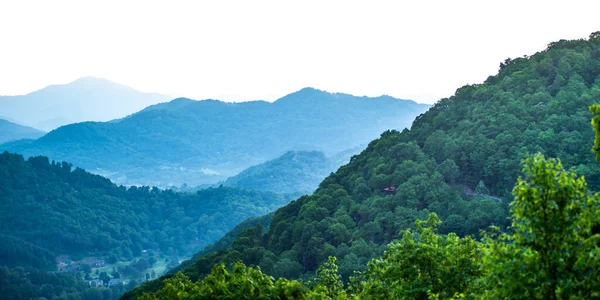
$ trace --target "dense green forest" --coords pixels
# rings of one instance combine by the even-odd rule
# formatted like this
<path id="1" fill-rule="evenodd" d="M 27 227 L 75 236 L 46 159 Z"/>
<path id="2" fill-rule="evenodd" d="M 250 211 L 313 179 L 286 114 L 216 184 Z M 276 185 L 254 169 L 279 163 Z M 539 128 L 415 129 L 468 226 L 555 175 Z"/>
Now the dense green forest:
<path id="1" fill-rule="evenodd" d="M 45 134 L 45 132 L 29 127 L 20 125 L 6 120 L 0 119 L 0 144 L 16 140 L 23 139 L 36 139 L 40 137 Z"/>
<path id="2" fill-rule="evenodd" d="M 510 233 L 497 233 L 497 227 L 490 230 L 480 242 L 469 236 L 462 238 L 453 233 L 440 235 L 437 231 L 441 223 L 436 213 L 430 213 L 427 219 L 415 221 L 416 230 L 402 230 L 400 239 L 389 244 L 385 254 L 369 261 L 364 271 L 356 272 L 344 283 L 334 256 L 330 256 L 316 271 L 316 276 L 307 281 L 289 280 L 281 277 L 275 281 L 273 277 L 263 273 L 260 268 L 247 267 L 241 262 L 234 263 L 229 270 L 222 264 L 215 265 L 206 277 L 194 283 L 183 272 L 164 280 L 163 288 L 152 294 L 143 294 L 139 299 L 533 299 L 596 299 L 600 297 L 600 230 L 594 228 L 600 226 L 600 195 L 590 193 L 587 189 L 585 179 L 572 172 L 564 170 L 560 162 L 539 154 L 524 161 L 523 175 L 513 190 L 514 200 L 511 204 L 511 221 Z"/>
<path id="3" fill-rule="evenodd" d="M 229 103 L 213 100 L 197 101 L 181 98 L 166 103 L 154 105 L 125 118 L 108 122 L 85 122 L 63 126 L 34 141 L 21 141 L 1 145 L 0 149 L 29 156 L 43 155 L 57 161 L 67 161 L 77 166 L 109 178 L 118 184 L 155 186 L 162 187 L 216 183 L 236 174 L 247 168 L 277 157 L 291 150 L 322 151 L 330 155 L 368 143 L 386 129 L 402 129 L 409 126 L 416 116 L 428 109 L 429 105 L 384 96 L 373 98 L 326 92 L 310 88 L 306 88 L 272 102 L 256 101 L 237 103 Z"/>
<path id="4" fill-rule="evenodd" d="M 126 291 L 135 286 L 136 282 L 132 280 L 128 285 L 120 284 L 114 285 L 110 287 L 91 287 L 89 283 L 71 274 L 63 274 L 53 273 L 42 270 L 19 267 L 9 268 L 6 266 L 0 266 L 0 293 L 3 299 L 43 299 L 66 300 L 105 300 L 116 299 Z"/>
<path id="5" fill-rule="evenodd" d="M 181 258 L 187 258 L 194 253 L 220 238 L 248 217 L 264 215 L 289 202 L 289 198 L 280 194 L 227 187 L 210 188 L 190 193 L 175 193 L 169 190 L 145 187 L 129 187 L 117 186 L 109 180 L 98 175 L 91 174 L 66 162 L 58 163 L 43 157 L 32 157 L 26 160 L 21 155 L 4 152 L 0 157 L 0 266 L 5 266 L 8 271 L 2 274 L 3 289 L 0 293 L 16 299 L 26 299 L 45 295 L 66 296 L 70 295 L 76 299 L 91 299 L 90 293 L 105 296 L 97 299 L 114 299 L 136 284 L 136 280 L 128 280 L 106 288 L 108 280 L 125 276 L 132 279 L 143 278 L 147 270 L 155 270 L 158 259 L 171 267 L 176 266 Z M 87 281 L 102 275 L 85 272 L 87 261 L 98 261 L 114 267 L 112 273 L 103 285 L 91 290 Z M 67 265 L 60 267 L 58 261 L 69 261 Z M 59 272 L 53 275 L 47 271 Z"/>
<path id="6" fill-rule="evenodd" d="M 57 255 L 64 254 L 79 256 L 94 253 L 115 259 L 129 259 L 140 256 L 142 249 L 160 249 L 164 252 L 169 251 L 176 255 L 186 256 L 216 240 L 246 218 L 265 214 L 288 202 L 283 196 L 274 193 L 244 190 L 225 187 L 211 188 L 192 193 L 175 193 L 171 191 L 145 187 L 129 187 L 117 186 L 101 176 L 91 174 L 81 169 L 72 169 L 72 164 L 51 162 L 45 157 L 32 157 L 25 161 L 21 155 L 4 152 L 0 157 L 0 221 L 0 237 L 4 240 L 1 250 L 25 257 L 30 255 L 27 251 L 46 254 L 33 256 L 41 258 L 49 257 L 47 250 Z M 32 244 L 28 247 L 13 247 L 24 253 L 15 253 L 10 244 Z M 5 259 L 5 263 L 21 264 L 20 260 Z M 31 262 L 36 267 L 46 266 L 47 262 Z M 10 257 L 5 252 L 0 257 Z"/>
<path id="7" fill-rule="evenodd" d="M 315 273 L 320 265 L 332 265 L 328 258 L 337 256 L 338 273 L 342 282 L 351 282 L 356 270 L 375 281 L 380 280 L 389 268 L 372 259 L 383 255 L 383 263 L 388 259 L 402 260 L 402 256 L 393 254 L 398 243 L 416 247 L 418 238 L 426 235 L 418 220 L 436 214 L 428 228 L 435 228 L 441 235 L 431 235 L 424 243 L 439 242 L 443 249 L 465 251 L 463 260 L 440 252 L 431 257 L 441 260 L 444 272 L 456 273 L 456 263 L 468 270 L 476 246 L 470 236 L 478 238 L 479 231 L 493 225 L 506 233 L 494 240 L 485 239 L 483 273 L 453 274 L 457 283 L 438 285 L 441 277 L 424 286 L 415 285 L 422 297 L 426 287 L 446 298 L 465 290 L 473 278 L 485 278 L 480 286 L 495 287 L 490 297 L 529 298 L 563 289 L 559 294 L 594 283 L 580 278 L 582 274 L 593 276 L 598 269 L 575 268 L 568 262 L 569 272 L 581 272 L 571 278 L 582 279 L 568 288 L 564 278 L 550 278 L 563 257 L 548 257 L 548 251 L 567 251 L 587 238 L 592 223 L 597 222 L 596 197 L 588 196 L 583 179 L 577 179 L 556 162 L 538 157 L 529 159 L 524 166 L 525 181 L 519 181 L 514 191 L 512 227 L 507 218 L 509 201 L 524 159 L 537 152 L 559 158 L 565 166 L 584 176 L 593 191 L 600 185 L 598 167 L 589 150 L 595 136 L 590 128 L 588 107 L 600 99 L 600 33 L 594 33 L 587 39 L 553 42 L 544 52 L 503 62 L 497 75 L 489 77 L 484 83 L 462 87 L 451 97 L 440 100 L 427 112 L 416 119 L 410 130 L 385 132 L 345 166 L 325 179 L 313 195 L 303 197 L 277 210 L 271 219 L 268 231 L 260 227 L 244 230 L 230 247 L 202 256 L 191 266 L 183 270 L 183 274 L 193 281 L 205 280 L 197 286 L 202 290 L 204 283 L 241 287 L 235 276 L 247 275 L 261 281 L 258 271 L 236 265 L 234 273 L 226 273 L 218 267 L 209 277 L 212 267 L 223 263 L 227 265 L 240 261 L 276 278 L 302 278 L 306 280 L 322 280 Z M 554 200 L 567 222 L 544 232 L 536 226 L 551 226 L 536 219 L 546 208 L 534 207 L 527 202 L 540 203 Z M 421 274 L 403 274 L 401 269 L 392 268 L 388 275 L 397 277 L 367 286 L 371 279 L 360 279 L 357 294 L 396 283 L 401 293 L 404 286 L 402 276 L 414 281 Z M 537 229 L 548 243 L 566 242 L 560 249 L 547 249 L 530 240 Z M 520 279 L 527 287 L 520 292 L 529 293 L 529 287 L 539 285 L 540 294 L 522 294 L 507 292 Z M 574 254 L 569 259 L 596 266 L 598 249 L 591 246 L 589 261 Z M 511 255 L 532 264 L 517 272 L 518 263 L 504 267 Z M 145 291 L 156 291 L 156 283 L 141 286 L 125 297 L 139 295 Z M 274 289 L 289 289 L 293 282 L 284 281 Z M 503 286 L 502 277 L 521 275 Z M 573 232 L 572 237 L 560 240 L 566 231 L 555 233 L 558 229 Z M 581 207 L 588 207 L 593 216 L 581 212 Z M 330 275 L 333 267 L 318 271 Z M 414 238 L 405 230 L 418 230 Z M 586 299 L 591 294 L 571 294 Z M 566 194 L 553 194 L 553 187 Z M 540 267 L 533 262 L 544 260 Z"/>

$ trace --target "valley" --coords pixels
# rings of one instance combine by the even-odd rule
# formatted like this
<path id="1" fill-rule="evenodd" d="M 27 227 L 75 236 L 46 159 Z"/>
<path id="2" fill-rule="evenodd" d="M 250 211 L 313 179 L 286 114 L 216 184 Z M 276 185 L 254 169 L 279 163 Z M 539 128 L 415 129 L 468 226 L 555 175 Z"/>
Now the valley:
<path id="1" fill-rule="evenodd" d="M 600 299 L 600 31 L 589 32 L 595 4 L 535 5 L 439 3 L 361 3 L 234 3 L 118 3 L 73 3 L 0 4 L 0 28 L 13 28 L 9 34 L 1 33 L 0 94 L 0 299 L 14 300 L 331 299 Z M 492 18 L 509 10 L 513 17 L 510 26 Z M 127 82 L 130 86 L 86 74 L 90 72 Z"/>

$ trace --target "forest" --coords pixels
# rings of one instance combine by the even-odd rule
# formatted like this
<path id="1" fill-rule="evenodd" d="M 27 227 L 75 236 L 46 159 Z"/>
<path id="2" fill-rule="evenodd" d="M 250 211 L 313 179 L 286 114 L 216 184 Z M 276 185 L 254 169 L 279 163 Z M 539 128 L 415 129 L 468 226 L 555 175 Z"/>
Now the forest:
<path id="1" fill-rule="evenodd" d="M 129 259 L 140 256 L 142 249 L 171 249 L 174 255 L 185 256 L 213 242 L 246 218 L 265 214 L 288 202 L 283 196 L 270 192 L 254 191 L 223 187 L 205 189 L 194 193 L 175 193 L 169 190 L 145 187 L 129 187 L 117 186 L 101 176 L 91 174 L 68 163 L 51 162 L 45 157 L 32 157 L 25 161 L 21 155 L 5 152 L 0 155 L 0 174 L 7 175 L 0 177 L 1 217 L 3 221 L 0 231 L 4 246 L 14 243 L 30 243 L 36 246 L 14 248 L 40 252 L 49 251 L 56 254 L 87 255 L 92 248 L 102 255 L 116 259 Z M 14 262 L 13 257 L 2 255 L 3 263 Z M 34 262 L 36 267 L 45 267 L 47 262 Z"/>
<path id="2" fill-rule="evenodd" d="M 5 266 L 2 272 L 2 295 L 10 295 L 16 299 L 26 299 L 51 295 L 64 296 L 71 295 L 77 299 L 89 299 L 86 292 L 98 294 L 96 290 L 89 292 L 88 281 L 103 274 L 91 274 L 88 261 L 103 265 L 112 265 L 114 270 L 107 269 L 107 273 L 114 273 L 102 285 L 107 286 L 109 281 L 123 276 L 134 279 L 125 281 L 128 285 L 116 284 L 109 289 L 97 288 L 101 294 L 113 299 L 136 285 L 159 260 L 169 268 L 176 267 L 180 259 L 184 259 L 220 238 L 239 223 L 250 217 L 264 215 L 289 202 L 289 198 L 272 192 L 245 190 L 229 187 L 218 187 L 205 189 L 191 193 L 181 193 L 155 188 L 117 186 L 107 179 L 87 172 L 68 163 L 51 161 L 46 157 L 31 157 L 26 160 L 21 155 L 4 152 L 0 156 L 0 266 Z M 66 265 L 61 267 L 57 257 L 65 257 Z M 55 286 L 52 294 L 48 288 L 42 289 L 47 285 Z"/>
<path id="3" fill-rule="evenodd" d="M 599 203 L 594 191 L 600 187 L 598 165 L 589 151 L 594 139 L 588 108 L 600 100 L 600 31 L 586 39 L 552 42 L 545 50 L 533 55 L 504 61 L 497 75 L 491 76 L 483 83 L 459 88 L 453 96 L 441 100 L 415 120 L 410 130 L 385 132 L 359 155 L 324 180 L 314 194 L 302 197 L 279 209 L 273 214 L 268 229 L 261 226 L 244 230 L 229 246 L 202 256 L 182 271 L 142 285 L 123 297 L 167 298 L 174 294 L 202 299 L 220 296 L 225 300 L 244 294 L 274 299 L 331 298 L 499 298 L 584 299 L 597 298 L 598 275 Z"/>
<path id="4" fill-rule="evenodd" d="M 599 298 L 600 270 L 600 194 L 589 193 L 584 178 L 571 171 L 566 171 L 558 160 L 546 158 L 539 154 L 524 160 L 523 173 L 513 190 L 514 199 L 511 203 L 510 232 L 502 233 L 498 227 L 491 227 L 479 241 L 470 236 L 460 237 L 454 233 L 438 234 L 441 222 L 436 213 L 430 213 L 426 219 L 415 221 L 415 230 L 408 229 L 401 231 L 399 239 L 389 244 L 383 255 L 369 261 L 363 271 L 355 272 L 347 281 L 340 275 L 335 256 L 329 256 L 316 271 L 316 276 L 306 281 L 272 277 L 263 273 L 260 267 L 248 267 L 241 262 L 234 263 L 228 271 L 223 263 L 214 266 L 204 278 L 194 283 L 181 272 L 164 281 L 162 288 L 153 294 L 142 294 L 139 299 L 391 299 L 593 299 Z"/>

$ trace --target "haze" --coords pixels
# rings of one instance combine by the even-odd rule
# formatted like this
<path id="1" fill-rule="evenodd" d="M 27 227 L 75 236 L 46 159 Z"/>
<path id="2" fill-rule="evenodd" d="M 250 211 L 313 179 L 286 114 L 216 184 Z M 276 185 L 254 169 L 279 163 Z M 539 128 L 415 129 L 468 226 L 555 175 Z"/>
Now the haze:
<path id="1" fill-rule="evenodd" d="M 84 76 L 103 77 L 146 92 L 154 92 L 197 99 L 214 98 L 230 101 L 261 99 L 272 101 L 292 91 L 309 86 L 329 91 L 372 96 L 384 94 L 429 103 L 451 95 L 457 87 L 470 83 L 478 83 L 497 71 L 499 63 L 507 58 L 533 54 L 544 49 L 549 42 L 561 39 L 583 38 L 598 29 L 597 14 L 600 9 L 599 1 L 570 1 L 568 6 L 552 1 L 395 1 L 304 1 L 292 3 L 280 1 L 151 2 L 147 1 L 48 1 L 2 1 L 0 7 L 0 95 L 25 94 L 51 84 L 63 84 Z"/>

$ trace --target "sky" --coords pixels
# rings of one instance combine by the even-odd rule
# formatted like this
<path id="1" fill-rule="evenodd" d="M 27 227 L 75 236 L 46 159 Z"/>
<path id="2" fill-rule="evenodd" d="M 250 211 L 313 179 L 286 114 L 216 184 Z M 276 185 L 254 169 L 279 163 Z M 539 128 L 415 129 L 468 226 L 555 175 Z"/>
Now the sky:
<path id="1" fill-rule="evenodd" d="M 25 94 L 52 84 L 64 84 L 86 76 L 100 77 L 144 91 L 200 99 L 212 98 L 226 101 L 273 100 L 305 87 L 312 87 L 328 91 L 371 96 L 387 95 L 429 103 L 451 96 L 459 86 L 483 82 L 488 76 L 497 73 L 500 62 L 544 50 L 548 43 L 562 39 L 587 38 L 591 32 L 600 31 L 600 1 L 511 1 L 447 1 L 259 1 L 20 1 L 0 0 L 0 95 Z"/>

